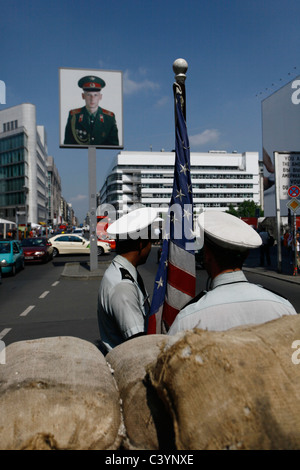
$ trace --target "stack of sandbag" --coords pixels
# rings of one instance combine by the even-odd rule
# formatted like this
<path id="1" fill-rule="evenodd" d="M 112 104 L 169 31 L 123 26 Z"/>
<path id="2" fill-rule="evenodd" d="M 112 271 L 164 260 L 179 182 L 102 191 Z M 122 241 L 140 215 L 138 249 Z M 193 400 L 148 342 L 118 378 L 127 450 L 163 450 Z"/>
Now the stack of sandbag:
<path id="1" fill-rule="evenodd" d="M 295 351 L 300 339 L 300 315 L 284 317 L 265 324 L 237 328 L 223 332 L 210 332 L 197 329 L 180 333 L 174 336 L 154 335 L 139 337 L 126 342 L 112 350 L 106 357 L 92 344 L 77 338 L 67 337 L 45 338 L 14 343 L 6 348 L 6 364 L 0 364 L 0 449 L 88 449 L 111 450 L 123 449 L 138 450 L 271 449 L 300 449 L 300 345 Z"/>
<path id="2" fill-rule="evenodd" d="M 285 317 L 260 325 L 237 328 L 223 332 L 212 332 L 196 330 L 179 333 L 169 340 L 157 358 L 148 368 L 149 378 L 172 416 L 177 449 L 187 450 L 206 449 L 300 449 L 300 365 L 293 359 L 295 342 L 300 339 L 300 315 Z"/>
<path id="3" fill-rule="evenodd" d="M 92 343 L 71 337 L 56 337 L 13 343 L 6 348 L 6 364 L 0 366 L 0 448 L 16 450 L 21 449 L 59 449 L 63 450 L 82 449 L 118 449 L 121 441 L 123 429 L 119 395 L 113 377 L 102 353 Z"/>
<path id="4" fill-rule="evenodd" d="M 155 360 L 164 344 L 168 341 L 168 337 L 164 335 L 149 335 L 135 338 L 120 345 L 110 351 L 106 358 L 111 367 L 119 390 L 122 403 L 122 409 L 125 431 L 125 437 L 122 444 L 124 449 L 137 450 L 175 449 L 174 442 L 174 435 L 171 417 L 166 410 L 163 403 L 158 397 L 156 392 L 147 379 L 147 375 L 146 368 Z"/>

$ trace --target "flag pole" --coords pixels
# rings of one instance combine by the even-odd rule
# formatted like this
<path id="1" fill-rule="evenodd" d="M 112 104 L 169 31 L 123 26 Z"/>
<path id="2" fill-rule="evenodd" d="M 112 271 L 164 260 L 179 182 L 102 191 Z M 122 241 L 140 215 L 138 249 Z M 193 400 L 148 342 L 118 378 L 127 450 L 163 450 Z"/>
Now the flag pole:
<path id="1" fill-rule="evenodd" d="M 185 120 L 186 122 L 186 98 L 185 87 L 186 73 L 188 68 L 188 64 L 185 59 L 179 58 L 174 61 L 173 66 L 173 70 L 175 74 L 175 82 L 173 87 L 174 93 L 174 97 L 175 95 L 175 89 L 179 87 L 180 88 L 181 96 L 181 106 L 183 114 Z M 175 115 L 176 117 L 176 112 Z"/>
<path id="2" fill-rule="evenodd" d="M 185 85 L 187 62 L 183 59 L 177 59 L 173 64 L 173 69 L 175 73 L 175 83 L 173 82 L 175 121 L 175 151 L 173 187 L 167 218 L 169 222 L 166 226 L 158 269 L 156 274 L 150 311 L 147 317 L 147 334 L 164 333 L 168 331 L 180 309 L 186 305 L 195 295 L 195 288 L 196 278 L 195 269 L 194 242 L 191 243 L 193 232 L 193 208 L 192 189 L 190 169 L 190 150 L 185 118 L 186 114 Z"/>

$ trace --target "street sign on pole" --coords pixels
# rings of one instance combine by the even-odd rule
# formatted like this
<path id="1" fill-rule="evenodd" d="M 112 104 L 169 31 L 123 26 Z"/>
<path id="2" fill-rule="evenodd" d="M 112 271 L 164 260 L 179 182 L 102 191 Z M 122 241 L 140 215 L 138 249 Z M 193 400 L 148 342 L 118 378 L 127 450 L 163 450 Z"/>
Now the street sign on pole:
<path id="1" fill-rule="evenodd" d="M 295 213 L 296 213 L 300 206 L 300 202 L 297 199 L 293 198 L 295 199 L 290 199 L 287 204 L 287 207 L 293 211 Z"/>
<path id="2" fill-rule="evenodd" d="M 279 196 L 279 200 L 286 200 L 290 197 L 296 197 L 300 195 L 299 183 L 300 183 L 300 152 L 274 152 L 274 160 L 275 172 L 277 175 L 277 189 Z M 290 189 L 294 187 L 294 190 Z"/>
<path id="3" fill-rule="evenodd" d="M 298 186 L 294 185 L 292 185 L 288 190 L 288 195 L 293 198 L 297 198 L 300 194 L 300 188 Z"/>
<path id="4" fill-rule="evenodd" d="M 299 184 L 300 180 L 300 152 L 280 152 L 274 151 L 275 186 L 276 219 L 277 225 L 277 239 L 281 240 L 281 209 L 284 210 L 284 204 L 281 208 L 281 202 L 288 200 L 286 206 L 294 212 L 294 215 L 300 206 L 300 202 L 296 199 L 300 194 Z M 278 272 L 281 272 L 281 244 L 278 243 L 277 248 L 278 268 Z"/>

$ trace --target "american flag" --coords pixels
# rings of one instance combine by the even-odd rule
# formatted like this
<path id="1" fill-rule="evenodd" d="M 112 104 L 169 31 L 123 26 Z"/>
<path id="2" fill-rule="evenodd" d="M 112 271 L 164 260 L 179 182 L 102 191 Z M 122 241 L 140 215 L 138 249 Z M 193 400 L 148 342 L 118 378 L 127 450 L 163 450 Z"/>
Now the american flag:
<path id="1" fill-rule="evenodd" d="M 181 89 L 174 83 L 175 113 L 176 134 L 174 179 L 172 196 L 170 201 L 162 248 L 162 252 L 155 280 L 151 306 L 147 324 L 147 333 L 151 334 L 167 332 L 179 311 L 195 296 L 196 276 L 195 257 L 194 253 L 193 208 L 192 187 L 190 169 L 190 152 L 186 124 L 181 105 Z"/>

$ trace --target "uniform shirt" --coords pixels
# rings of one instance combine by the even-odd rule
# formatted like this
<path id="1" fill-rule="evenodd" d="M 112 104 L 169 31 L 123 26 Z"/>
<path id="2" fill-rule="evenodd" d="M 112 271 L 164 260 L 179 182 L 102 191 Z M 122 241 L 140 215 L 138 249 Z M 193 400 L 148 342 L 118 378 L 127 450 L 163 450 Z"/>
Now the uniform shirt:
<path id="1" fill-rule="evenodd" d="M 96 113 L 92 114 L 88 112 L 87 108 L 84 105 L 84 107 L 72 110 L 69 113 L 67 124 L 65 130 L 64 145 L 110 145 L 117 146 L 119 145 L 118 132 L 116 121 L 114 113 L 99 107 Z"/>
<path id="2" fill-rule="evenodd" d="M 179 331 L 197 328 L 214 331 L 222 331 L 242 325 L 253 324 L 259 324 L 276 319 L 284 315 L 297 314 L 294 308 L 289 301 L 274 293 L 257 285 L 248 282 L 242 270 L 218 275 L 213 281 L 212 286 L 212 290 L 209 291 L 196 302 L 185 307 L 176 317 L 168 333 L 172 335 Z"/>
<path id="3" fill-rule="evenodd" d="M 139 275 L 136 269 L 127 259 L 118 254 L 106 271 L 101 282 L 98 295 L 98 320 L 101 339 L 107 350 L 110 350 L 127 339 L 136 334 L 145 332 L 145 320 L 149 305 L 147 292 L 143 292 L 138 282 Z"/>

